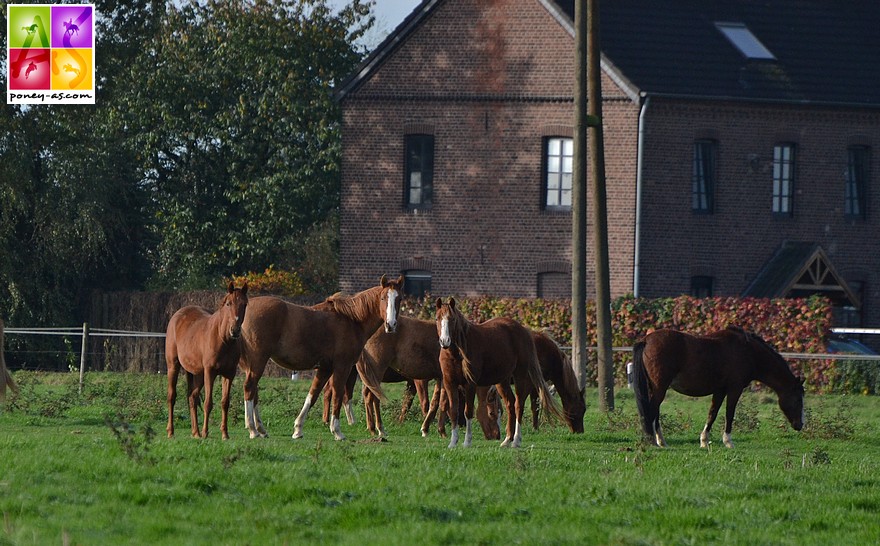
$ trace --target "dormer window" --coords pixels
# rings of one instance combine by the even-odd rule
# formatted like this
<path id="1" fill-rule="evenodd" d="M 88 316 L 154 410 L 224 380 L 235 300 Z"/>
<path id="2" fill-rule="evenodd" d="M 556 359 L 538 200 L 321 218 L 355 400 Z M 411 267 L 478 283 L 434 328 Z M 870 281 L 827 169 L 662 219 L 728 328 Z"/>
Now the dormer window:
<path id="1" fill-rule="evenodd" d="M 745 24 L 741 23 L 725 22 L 716 22 L 715 26 L 730 42 L 738 51 L 748 59 L 776 60 L 775 56 L 766 48 L 748 28 Z"/>

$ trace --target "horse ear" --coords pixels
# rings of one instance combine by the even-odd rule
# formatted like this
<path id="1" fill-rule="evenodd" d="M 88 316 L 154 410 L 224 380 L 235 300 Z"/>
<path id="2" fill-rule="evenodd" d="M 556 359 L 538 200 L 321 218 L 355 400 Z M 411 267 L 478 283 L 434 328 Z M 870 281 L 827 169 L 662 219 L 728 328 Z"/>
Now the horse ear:
<path id="1" fill-rule="evenodd" d="M 230 280 L 227 290 L 229 294 L 233 293 L 235 289 L 234 283 L 231 281 Z"/>
<path id="2" fill-rule="evenodd" d="M 443 303 L 442 302 L 442 298 L 438 297 L 435 303 L 438 310 L 442 307 Z"/>
<path id="3" fill-rule="evenodd" d="M 398 286 L 401 290 L 403 288 L 405 281 L 405 277 L 402 273 L 398 278 L 397 281 Z"/>
<path id="4" fill-rule="evenodd" d="M 385 274 L 383 274 L 380 279 L 380 286 L 384 288 L 388 286 L 388 283 L 387 278 Z"/>
<path id="5" fill-rule="evenodd" d="M 245 282 L 241 288 L 240 290 L 242 294 L 243 295 L 247 295 L 248 288 L 248 284 L 246 280 Z"/>
<path id="6" fill-rule="evenodd" d="M 450 297 L 448 301 L 448 305 L 449 304 L 451 308 L 455 309 L 456 303 L 454 297 Z"/>

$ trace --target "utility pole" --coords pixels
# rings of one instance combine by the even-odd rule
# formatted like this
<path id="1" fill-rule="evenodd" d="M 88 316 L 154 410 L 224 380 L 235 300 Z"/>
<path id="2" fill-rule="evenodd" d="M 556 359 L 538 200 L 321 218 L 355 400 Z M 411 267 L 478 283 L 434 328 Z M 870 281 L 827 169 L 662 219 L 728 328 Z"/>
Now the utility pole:
<path id="1" fill-rule="evenodd" d="M 572 364 L 581 389 L 586 385 L 587 348 L 586 309 L 587 205 L 586 201 L 587 171 L 587 12 L 584 0 L 575 0 L 575 78 L 574 95 L 575 109 L 572 193 L 572 290 L 571 313 L 572 335 Z"/>
<path id="2" fill-rule="evenodd" d="M 591 177 L 594 213 L 594 244 L 596 260 L 596 298 L 598 377 L 600 408 L 604 411 L 614 410 L 614 381 L 612 343 L 610 289 L 610 272 L 608 238 L 606 179 L 605 174 L 600 60 L 601 56 L 599 20 L 599 0 L 586 0 L 588 14 L 587 43 L 588 87 L 588 124 L 591 166 Z"/>

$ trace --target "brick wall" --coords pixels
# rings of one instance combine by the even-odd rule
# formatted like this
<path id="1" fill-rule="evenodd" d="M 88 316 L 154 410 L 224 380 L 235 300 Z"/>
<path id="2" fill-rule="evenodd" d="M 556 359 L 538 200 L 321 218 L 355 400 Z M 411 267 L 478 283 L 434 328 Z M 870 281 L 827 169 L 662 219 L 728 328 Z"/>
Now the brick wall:
<path id="1" fill-rule="evenodd" d="M 571 214 L 541 211 L 542 137 L 572 131 L 573 39 L 536 0 L 447 0 L 391 53 L 363 84 L 343 98 L 343 167 L 340 266 L 341 288 L 349 293 L 366 288 L 382 273 L 395 274 L 418 263 L 431 272 L 433 294 L 536 296 L 540 285 L 556 294 L 565 288 L 564 270 L 570 262 Z M 880 195 L 876 187 L 869 189 L 868 222 L 848 222 L 842 215 L 846 146 L 856 142 L 875 146 L 880 140 L 880 113 L 835 109 L 737 103 L 685 102 L 653 97 L 646 115 L 639 287 L 641 296 L 672 296 L 690 292 L 691 276 L 712 276 L 716 295 L 740 295 L 784 240 L 819 242 L 845 280 L 865 283 L 865 325 L 880 325 L 880 254 L 877 241 Z M 633 291 L 638 108 L 607 75 L 602 75 L 612 292 L 614 297 Z M 435 136 L 434 197 L 431 210 L 406 211 L 403 206 L 404 134 L 427 131 Z M 693 141 L 709 137 L 719 141 L 715 214 L 694 216 L 690 209 Z M 773 145 L 782 141 L 797 143 L 797 159 L 793 217 L 777 218 L 770 213 Z M 588 269 L 593 265 L 592 211 L 588 214 Z M 880 173 L 880 152 L 872 154 L 873 179 Z"/>
<path id="2" fill-rule="evenodd" d="M 542 138 L 546 136 L 572 136 L 573 39 L 535 0 L 447 1 L 394 52 L 364 85 L 344 99 L 340 282 L 345 291 L 361 290 L 382 272 L 397 273 L 414 259 L 430 260 L 434 294 L 537 296 L 540 273 L 546 273 L 547 263 L 570 265 L 571 214 L 548 212 L 541 209 Z M 630 133 L 630 138 L 608 137 L 606 157 L 608 174 L 609 218 L 613 291 L 620 294 L 631 291 L 635 168 L 635 132 L 638 110 L 607 78 L 602 82 L 609 101 L 604 105 L 608 134 Z M 431 211 L 403 210 L 403 135 L 423 131 L 435 135 L 434 196 Z"/>

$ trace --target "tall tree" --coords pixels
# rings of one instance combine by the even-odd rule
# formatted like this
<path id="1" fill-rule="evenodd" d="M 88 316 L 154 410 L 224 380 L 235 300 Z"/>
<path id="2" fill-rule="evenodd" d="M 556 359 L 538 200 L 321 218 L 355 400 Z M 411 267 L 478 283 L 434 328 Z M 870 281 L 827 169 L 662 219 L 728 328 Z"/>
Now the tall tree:
<path id="1" fill-rule="evenodd" d="M 305 233 L 338 206 L 339 111 L 332 97 L 333 84 L 350 73 L 363 56 L 353 44 L 372 23 L 368 4 L 356 0 L 336 13 L 322 0 L 242 0 L 201 2 L 193 0 L 180 6 L 169 5 L 161 30 L 131 70 L 129 102 L 124 109 L 125 125 L 132 128 L 132 148 L 139 151 L 157 244 L 150 250 L 158 284 L 175 287 L 195 287 L 214 282 L 218 276 L 284 264 L 285 257 L 296 255 Z"/>
<path id="2" fill-rule="evenodd" d="M 111 115 L 115 98 L 112 83 L 119 79 L 119 67 L 128 64 L 150 33 L 155 11 L 151 2 L 98 2 L 96 8 L 99 13 L 96 49 L 101 52 L 96 105 L 67 106 L 29 106 L 3 105 L 0 115 L 0 219 L 0 313 L 13 324 L 69 324 L 74 321 L 78 305 L 95 287 L 108 288 L 136 285 L 147 277 L 146 261 L 138 258 L 139 236 L 143 222 L 138 216 L 138 179 L 131 160 L 117 144 L 120 136 L 112 130 Z M 124 41 L 126 48 L 117 47 Z"/>

